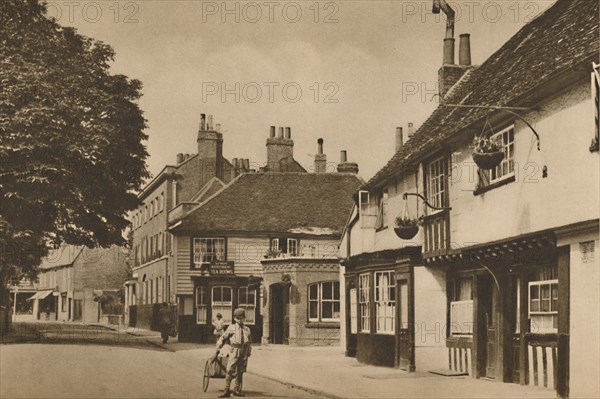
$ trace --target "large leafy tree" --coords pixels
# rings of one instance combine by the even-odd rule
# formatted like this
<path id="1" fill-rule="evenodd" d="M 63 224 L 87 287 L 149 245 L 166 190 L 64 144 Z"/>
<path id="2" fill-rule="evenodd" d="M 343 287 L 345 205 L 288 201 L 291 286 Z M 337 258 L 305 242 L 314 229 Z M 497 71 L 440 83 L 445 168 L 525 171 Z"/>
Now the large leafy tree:
<path id="1" fill-rule="evenodd" d="M 37 0 L 0 0 L 0 278 L 0 287 L 6 287 L 7 279 L 14 275 L 35 278 L 40 259 L 47 254 L 47 248 L 64 242 L 91 246 L 96 245 L 126 244 L 123 233 L 128 224 L 126 213 L 137 205 L 136 194 L 148 176 L 145 162 L 147 154 L 144 144 L 146 122 L 137 103 L 140 97 L 141 83 L 122 75 L 113 75 L 108 71 L 115 52 L 111 47 L 99 41 L 77 34 L 74 28 L 63 27 L 48 16 L 45 6 Z"/>

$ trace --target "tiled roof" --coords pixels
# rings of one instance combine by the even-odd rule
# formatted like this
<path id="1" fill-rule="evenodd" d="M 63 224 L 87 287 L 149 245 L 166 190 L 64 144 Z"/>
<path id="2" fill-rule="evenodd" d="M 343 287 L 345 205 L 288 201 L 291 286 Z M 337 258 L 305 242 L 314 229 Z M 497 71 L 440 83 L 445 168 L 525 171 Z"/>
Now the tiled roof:
<path id="1" fill-rule="evenodd" d="M 40 269 L 51 269 L 53 268 L 71 265 L 79 255 L 84 248 L 81 246 L 65 245 L 57 249 L 49 251 L 48 255 L 44 258 L 40 264 Z"/>
<path id="2" fill-rule="evenodd" d="M 362 182 L 356 175 L 336 173 L 323 174 L 293 173 L 258 173 L 241 175 L 217 194 L 183 218 L 173 229 L 174 232 L 196 232 L 207 233 L 215 231 L 222 232 L 282 232 L 316 234 L 341 234 L 353 204 L 352 194 L 360 187 Z"/>
<path id="3" fill-rule="evenodd" d="M 535 19 L 527 24 L 479 67 L 471 69 L 452 90 L 443 101 L 449 104 L 485 105 L 516 105 L 521 97 L 560 73 L 585 60 L 594 57 L 598 61 L 599 36 L 600 22 L 598 1 L 582 0 L 558 0 L 555 4 Z M 468 108 L 458 108 L 439 106 L 398 152 L 391 159 L 363 188 L 368 189 L 379 186 L 388 179 L 394 177 L 422 153 L 429 150 L 452 134 L 485 117 L 490 111 L 486 109 Z"/>

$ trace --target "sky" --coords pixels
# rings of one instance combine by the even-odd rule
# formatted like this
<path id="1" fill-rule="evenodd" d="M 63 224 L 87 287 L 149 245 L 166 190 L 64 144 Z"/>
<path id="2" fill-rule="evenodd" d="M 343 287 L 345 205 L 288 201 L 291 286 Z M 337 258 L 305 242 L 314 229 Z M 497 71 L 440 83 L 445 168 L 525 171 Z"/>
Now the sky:
<path id="1" fill-rule="evenodd" d="M 167 164 L 174 164 L 178 153 L 195 153 L 200 113 L 213 114 L 214 123 L 220 123 L 224 138 L 224 157 L 229 158 L 249 158 L 252 165 L 260 166 L 266 162 L 266 140 L 270 126 L 291 127 L 295 158 L 308 170 L 312 170 L 319 137 L 323 139 L 328 162 L 339 163 L 341 149 L 348 151 L 348 160 L 358 163 L 361 177 L 367 181 L 393 156 L 395 149 L 395 128 L 411 122 L 418 128 L 436 107 L 437 70 L 441 67 L 445 17 L 431 14 L 432 0 L 259 1 L 255 2 L 219 1 L 99 1 L 48 1 L 48 12 L 63 25 L 76 27 L 80 33 L 111 45 L 117 54 L 110 71 L 141 80 L 143 84 L 140 106 L 148 123 L 148 168 L 154 176 Z M 523 26 L 553 4 L 555 0 L 450 1 L 457 14 L 455 32 L 458 62 L 458 34 L 471 33 L 472 64 L 480 64 Z"/>

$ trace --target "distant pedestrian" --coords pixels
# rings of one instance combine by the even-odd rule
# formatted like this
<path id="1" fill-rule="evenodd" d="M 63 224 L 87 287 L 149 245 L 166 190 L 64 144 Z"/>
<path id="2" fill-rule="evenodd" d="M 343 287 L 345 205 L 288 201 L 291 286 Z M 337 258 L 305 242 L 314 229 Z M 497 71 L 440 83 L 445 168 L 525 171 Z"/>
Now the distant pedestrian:
<path id="1" fill-rule="evenodd" d="M 248 358 L 251 356 L 251 333 L 249 327 L 244 324 L 245 318 L 245 310 L 242 308 L 236 308 L 233 314 L 235 321 L 226 330 L 217 342 L 217 356 L 227 341 L 231 345 L 229 360 L 227 367 L 224 392 L 218 397 L 230 397 L 232 393 L 235 396 L 246 396 L 241 392 L 243 379 L 243 373 L 246 371 Z M 235 387 L 233 391 L 230 390 L 231 382 L 235 378 Z"/>
<path id="2" fill-rule="evenodd" d="M 172 318 L 172 314 L 170 309 L 167 303 L 163 302 L 162 306 L 159 311 L 158 316 L 159 326 L 161 334 L 163 344 L 167 343 L 173 325 Z"/>
<path id="3" fill-rule="evenodd" d="M 213 320 L 212 324 L 214 328 L 214 335 L 218 338 L 219 338 L 223 335 L 224 329 L 224 321 L 222 318 L 222 314 L 217 312 L 216 319 Z"/>

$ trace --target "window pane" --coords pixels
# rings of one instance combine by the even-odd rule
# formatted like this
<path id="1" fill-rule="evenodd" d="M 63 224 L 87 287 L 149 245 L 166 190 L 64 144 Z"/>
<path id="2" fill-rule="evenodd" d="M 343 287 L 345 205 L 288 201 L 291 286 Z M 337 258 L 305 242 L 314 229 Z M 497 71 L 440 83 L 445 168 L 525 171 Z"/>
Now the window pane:
<path id="1" fill-rule="evenodd" d="M 530 287 L 530 298 L 533 299 L 539 299 L 539 286 L 535 285 L 534 285 Z"/>
<path id="2" fill-rule="evenodd" d="M 333 303 L 331 302 L 323 302 L 322 307 L 322 318 L 325 319 L 329 319 L 333 318 Z"/>
<path id="3" fill-rule="evenodd" d="M 221 287 L 214 287 L 212 291 L 212 298 L 213 302 L 221 302 L 222 300 L 222 296 Z"/>
<path id="4" fill-rule="evenodd" d="M 333 296 L 332 283 L 328 282 L 324 283 L 322 283 L 322 298 L 325 299 L 333 299 Z"/>
<path id="5" fill-rule="evenodd" d="M 335 282 L 333 283 L 334 287 L 334 299 L 339 300 L 340 298 L 340 287 L 339 282 Z"/>
<path id="6" fill-rule="evenodd" d="M 248 304 L 253 305 L 255 305 L 255 290 L 252 290 L 248 291 Z"/>
<path id="7" fill-rule="evenodd" d="M 316 284 L 314 284 L 309 286 L 309 298 L 312 300 L 317 300 L 318 298 L 318 285 Z"/>
<path id="8" fill-rule="evenodd" d="M 316 319 L 318 318 L 318 314 L 317 312 L 318 306 L 318 302 L 314 301 L 310 301 L 309 306 L 309 318 Z"/>
<path id="9" fill-rule="evenodd" d="M 231 302 L 232 300 L 232 289 L 228 287 L 223 287 L 223 302 Z"/>
<path id="10" fill-rule="evenodd" d="M 552 302 L 551 309 L 553 311 L 558 311 L 558 284 L 552 284 L 551 289 L 552 293 L 551 291 Z"/>

